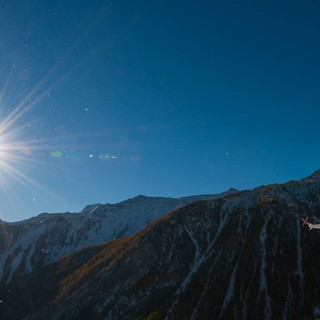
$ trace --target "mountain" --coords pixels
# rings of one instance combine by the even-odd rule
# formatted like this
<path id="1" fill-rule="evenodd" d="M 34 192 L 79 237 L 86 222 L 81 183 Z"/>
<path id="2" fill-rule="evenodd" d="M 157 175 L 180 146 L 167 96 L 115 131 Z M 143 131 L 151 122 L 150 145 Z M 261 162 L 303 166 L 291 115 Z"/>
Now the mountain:
<path id="1" fill-rule="evenodd" d="M 226 192 L 218 195 L 203 195 L 180 198 L 176 199 L 172 198 L 148 197 L 140 195 L 134 198 L 115 204 L 96 204 L 87 206 L 79 213 L 48 214 L 44 213 L 36 217 L 16 223 L 7 223 L 0 220 L 0 283 L 9 283 L 14 273 L 29 274 L 34 270 L 56 261 L 63 256 L 85 246 L 98 244 L 121 237 L 130 235 L 140 230 L 160 217 L 173 210 L 198 200 L 206 200 L 218 198 L 238 191 L 233 188 Z"/>
<path id="2" fill-rule="evenodd" d="M 320 221 L 320 170 L 300 181 L 264 186 L 251 190 L 235 192 L 210 200 L 195 201 L 168 213 L 136 233 L 96 245 L 83 247 L 53 262 L 34 269 L 28 274 L 15 272 L 7 282 L 0 285 L 0 319 L 22 319 L 27 320 L 50 319 L 140 319 L 156 320 L 192 319 L 320 319 L 320 230 L 309 231 L 302 223 L 301 218 L 307 218 L 316 223 Z"/>

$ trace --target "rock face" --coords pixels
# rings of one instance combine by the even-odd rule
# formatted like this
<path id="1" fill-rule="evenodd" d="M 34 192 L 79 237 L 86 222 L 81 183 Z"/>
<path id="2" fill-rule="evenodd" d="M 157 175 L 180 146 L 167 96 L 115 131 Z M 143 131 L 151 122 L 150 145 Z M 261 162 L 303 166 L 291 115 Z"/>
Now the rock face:
<path id="1" fill-rule="evenodd" d="M 320 319 L 320 230 L 308 231 L 299 218 L 308 218 L 315 223 L 320 221 L 320 172 L 315 172 L 312 176 L 280 185 L 264 186 L 253 190 L 233 193 L 211 200 L 197 201 L 171 212 L 134 234 L 97 245 L 82 248 L 40 268 L 35 268 L 28 274 L 16 272 L 0 286 L 0 319 L 40 319 L 235 319 Z"/>

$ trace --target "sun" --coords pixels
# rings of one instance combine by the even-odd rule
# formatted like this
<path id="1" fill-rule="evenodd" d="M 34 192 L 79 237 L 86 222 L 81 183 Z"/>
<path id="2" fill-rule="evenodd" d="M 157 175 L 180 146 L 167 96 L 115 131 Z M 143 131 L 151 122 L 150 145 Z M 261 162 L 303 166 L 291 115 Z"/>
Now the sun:
<path id="1" fill-rule="evenodd" d="M 26 206 L 36 198 L 38 203 L 46 205 L 52 200 L 56 198 L 55 194 L 47 186 L 38 182 L 39 176 L 39 169 L 43 168 L 47 168 L 44 158 L 42 161 L 40 156 L 43 152 L 43 148 L 46 148 L 46 144 L 39 143 L 33 139 L 28 126 L 28 120 L 31 116 L 26 116 L 24 108 L 16 109 L 8 113 L 6 117 L 2 116 L 6 113 L 0 110 L 0 188 L 1 198 L 4 203 L 3 208 L 0 208 L 0 217 L 5 214 L 10 215 L 4 208 L 8 208 L 14 212 L 23 211 Z"/>
<path id="2" fill-rule="evenodd" d="M 0 186 L 1 198 L 3 202 L 3 206 L 0 210 L 0 219 L 3 214 L 9 214 L 2 208 L 11 208 L 10 210 L 22 211 L 25 205 L 21 198 L 21 194 L 24 193 L 34 195 L 38 195 L 43 188 L 31 177 L 27 169 L 32 166 L 34 161 L 32 140 L 27 141 L 28 133 L 26 132 L 27 126 L 23 123 L 25 112 L 25 108 L 15 108 L 11 111 L 3 106 L 3 100 L 0 106 Z"/>
<path id="3" fill-rule="evenodd" d="M 25 144 L 21 141 L 17 142 L 13 140 L 15 135 L 14 136 L 14 131 L 6 130 L 8 132 L 3 132 L 0 136 L 0 172 L 2 177 L 6 176 L 10 176 L 16 180 L 22 182 L 21 180 L 23 176 L 22 172 L 17 169 L 17 164 L 21 161 L 25 161 L 28 159 L 24 159 L 22 152 L 23 148 L 21 147 Z M 2 127 L 3 123 L 0 123 L 0 128 Z"/>
<path id="4" fill-rule="evenodd" d="M 6 99 L 6 90 L 9 85 L 4 85 L 3 89 L 0 92 L 0 187 L 6 195 L 10 189 L 10 185 L 13 185 L 12 181 L 15 181 L 19 185 L 30 190 L 32 192 L 38 187 L 37 183 L 30 177 L 25 169 L 29 166 L 36 162 L 33 152 L 37 147 L 35 143 L 30 137 L 28 130 L 28 119 L 30 119 L 30 111 L 34 105 L 38 102 L 40 98 L 31 99 L 35 93 L 38 86 L 37 86 L 32 90 L 15 106 L 10 106 L 11 96 Z"/>
<path id="5" fill-rule="evenodd" d="M 18 84 L 13 80 L 16 70 L 13 65 L 7 77 L 0 78 L 0 201 L 2 205 L 0 209 L 0 219 L 6 207 L 13 211 L 24 210 L 24 204 L 28 203 L 29 199 L 37 199 L 37 203 L 34 207 L 42 205 L 50 205 L 64 201 L 64 195 L 60 195 L 59 191 L 56 187 L 56 181 L 57 173 L 65 172 L 67 167 L 73 169 L 68 153 L 72 154 L 72 150 L 85 150 L 87 146 L 80 145 L 76 134 L 55 137 L 55 130 L 50 123 L 46 123 L 46 109 L 50 104 L 50 92 L 73 71 L 71 70 L 62 73 L 58 71 L 63 62 L 59 61 L 50 68 L 39 81 L 31 85 L 26 92 L 20 94 Z M 49 104 L 44 102 L 49 98 Z"/>

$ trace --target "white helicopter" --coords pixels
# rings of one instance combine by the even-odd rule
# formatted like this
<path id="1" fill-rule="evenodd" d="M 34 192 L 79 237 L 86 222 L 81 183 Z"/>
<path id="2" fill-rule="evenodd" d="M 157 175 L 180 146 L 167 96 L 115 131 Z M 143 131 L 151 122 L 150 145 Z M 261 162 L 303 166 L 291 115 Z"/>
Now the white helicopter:
<path id="1" fill-rule="evenodd" d="M 302 222 L 303 220 L 303 225 L 307 224 L 307 225 L 309 228 L 309 230 L 314 229 L 320 229 L 320 224 L 314 224 L 308 221 L 308 218 L 305 219 L 301 218 Z"/>

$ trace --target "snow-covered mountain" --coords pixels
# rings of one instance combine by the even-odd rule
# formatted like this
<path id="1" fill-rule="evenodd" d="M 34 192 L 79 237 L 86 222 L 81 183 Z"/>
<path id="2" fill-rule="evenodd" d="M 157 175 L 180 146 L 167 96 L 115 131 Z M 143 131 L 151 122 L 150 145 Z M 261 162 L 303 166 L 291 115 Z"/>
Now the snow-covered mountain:
<path id="1" fill-rule="evenodd" d="M 9 282 L 14 273 L 29 274 L 34 270 L 57 260 L 63 256 L 85 246 L 98 244 L 121 237 L 130 235 L 140 230 L 155 220 L 171 211 L 198 200 L 206 200 L 224 196 L 238 191 L 231 188 L 228 192 L 217 195 L 203 195 L 180 198 L 168 198 L 139 196 L 116 204 L 100 204 L 90 205 L 83 209 L 80 213 L 42 214 L 36 217 L 16 223 L 8 223 L 0 221 L 0 282 Z"/>
<path id="2" fill-rule="evenodd" d="M 320 170 L 309 177 L 298 181 L 259 187 L 253 190 L 234 192 L 214 199 L 193 202 L 167 214 L 136 233 L 97 245 L 82 248 L 38 269 L 34 268 L 30 275 L 16 272 L 0 286 L 0 318 L 5 320 L 74 319 L 146 320 L 203 319 L 320 319 L 320 230 L 309 231 L 302 223 L 301 218 L 309 217 L 311 222 L 320 223 Z M 91 212 L 95 207 L 86 208 Z"/>

